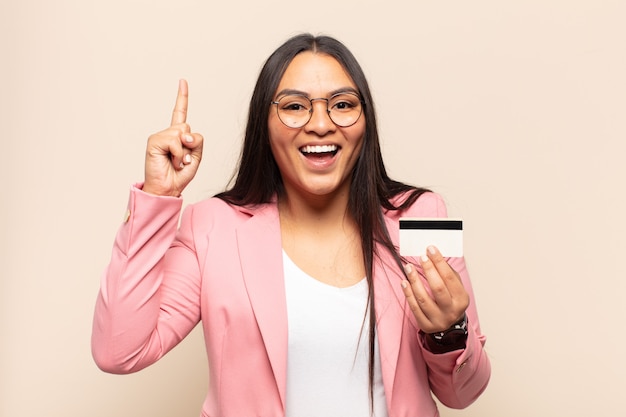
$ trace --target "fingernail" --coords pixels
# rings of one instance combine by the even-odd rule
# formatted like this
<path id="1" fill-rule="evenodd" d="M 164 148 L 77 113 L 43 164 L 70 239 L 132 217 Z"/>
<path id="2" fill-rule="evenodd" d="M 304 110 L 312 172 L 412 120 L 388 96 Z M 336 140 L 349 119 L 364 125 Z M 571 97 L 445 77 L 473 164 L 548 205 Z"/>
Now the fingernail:
<path id="1" fill-rule="evenodd" d="M 412 270 L 412 265 L 410 264 L 406 264 L 405 266 L 404 264 L 404 269 L 406 274 L 407 274 L 411 273 L 413 269 Z"/>
<path id="2" fill-rule="evenodd" d="M 184 163 L 181 162 L 179 166 L 180 169 L 183 169 L 184 167 Z"/>
<path id="3" fill-rule="evenodd" d="M 185 141 L 188 143 L 192 143 L 193 142 L 193 138 L 192 136 L 188 134 L 184 134 L 183 136 Z"/>
<path id="4" fill-rule="evenodd" d="M 421 255 L 420 260 L 422 264 L 428 262 L 429 260 L 428 256 L 424 254 L 425 255 Z"/>
<path id="5" fill-rule="evenodd" d="M 190 154 L 186 154 L 185 157 L 185 161 L 188 163 L 192 162 L 191 161 L 191 156 Z"/>
<path id="6" fill-rule="evenodd" d="M 405 280 L 402 280 L 401 285 L 403 289 L 407 288 L 408 284 L 409 283 Z"/>
<path id="7" fill-rule="evenodd" d="M 429 253 L 433 255 L 436 254 L 436 250 L 434 246 L 428 246 L 427 250 Z"/>

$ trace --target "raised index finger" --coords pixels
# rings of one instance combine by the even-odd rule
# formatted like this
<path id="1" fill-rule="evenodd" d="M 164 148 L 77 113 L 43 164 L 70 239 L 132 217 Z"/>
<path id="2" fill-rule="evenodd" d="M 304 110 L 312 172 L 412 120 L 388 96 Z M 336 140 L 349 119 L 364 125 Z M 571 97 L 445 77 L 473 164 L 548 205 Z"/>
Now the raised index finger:
<path id="1" fill-rule="evenodd" d="M 171 124 L 172 126 L 186 122 L 188 102 L 188 85 L 186 80 L 182 79 L 179 81 L 178 92 L 175 105 L 172 116 Z"/>

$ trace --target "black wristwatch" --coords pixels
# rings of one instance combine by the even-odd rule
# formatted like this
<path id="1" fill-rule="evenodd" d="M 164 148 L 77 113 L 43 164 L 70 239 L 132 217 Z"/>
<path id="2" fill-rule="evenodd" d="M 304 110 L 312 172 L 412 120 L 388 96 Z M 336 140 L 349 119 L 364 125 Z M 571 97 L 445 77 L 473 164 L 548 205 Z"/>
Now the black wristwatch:
<path id="1" fill-rule="evenodd" d="M 429 350 L 434 353 L 443 353 L 465 348 L 467 339 L 468 331 L 467 317 L 465 313 L 461 319 L 450 327 L 450 328 L 442 332 L 426 334 L 424 339 Z"/>

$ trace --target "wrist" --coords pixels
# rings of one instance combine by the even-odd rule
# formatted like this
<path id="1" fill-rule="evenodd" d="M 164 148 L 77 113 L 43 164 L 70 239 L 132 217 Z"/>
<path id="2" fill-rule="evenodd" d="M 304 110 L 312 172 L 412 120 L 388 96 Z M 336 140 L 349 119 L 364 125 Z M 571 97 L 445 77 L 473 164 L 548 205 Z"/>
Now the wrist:
<path id="1" fill-rule="evenodd" d="M 468 323 L 467 316 L 465 313 L 462 318 L 445 331 L 426 334 L 422 332 L 424 342 L 428 350 L 434 353 L 444 353 L 465 348 L 468 334 Z"/>
<path id="2" fill-rule="evenodd" d="M 144 192 L 155 196 L 180 198 L 182 194 L 175 190 L 168 191 L 161 189 L 158 187 L 152 187 L 144 182 L 145 183 L 141 183 L 140 182 L 141 186 L 137 188 Z"/>

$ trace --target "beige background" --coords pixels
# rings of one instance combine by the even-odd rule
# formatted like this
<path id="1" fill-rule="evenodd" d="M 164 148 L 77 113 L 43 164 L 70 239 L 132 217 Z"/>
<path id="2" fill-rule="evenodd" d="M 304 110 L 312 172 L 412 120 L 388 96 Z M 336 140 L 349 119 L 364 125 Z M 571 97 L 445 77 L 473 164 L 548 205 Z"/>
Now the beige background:
<path id="1" fill-rule="evenodd" d="M 238 154 L 249 97 L 262 60 L 287 37 L 302 31 L 331 34 L 343 40 L 362 62 L 377 100 L 388 170 L 398 179 L 434 188 L 446 197 L 451 214 L 465 218 L 466 251 L 493 366 L 492 383 L 482 398 L 463 413 L 442 409 L 443 416 L 614 416 L 623 413 L 624 366 L 624 243 L 626 127 L 626 4 L 622 1 L 587 0 L 483 1 L 318 1 L 312 2 L 244 1 L 0 0 L 0 120 L 2 199 L 0 222 L 0 416 L 64 416 L 198 416 L 207 382 L 203 343 L 197 330 L 161 362 L 138 374 L 120 377 L 101 373 L 91 360 L 89 343 L 92 311 L 101 272 L 108 260 L 114 234 L 123 217 L 129 184 L 142 178 L 143 149 L 148 135 L 167 126 L 179 77 L 190 80 L 190 124 L 207 138 L 201 171 L 184 196 L 188 203 L 220 191 L 229 177 Z"/>

